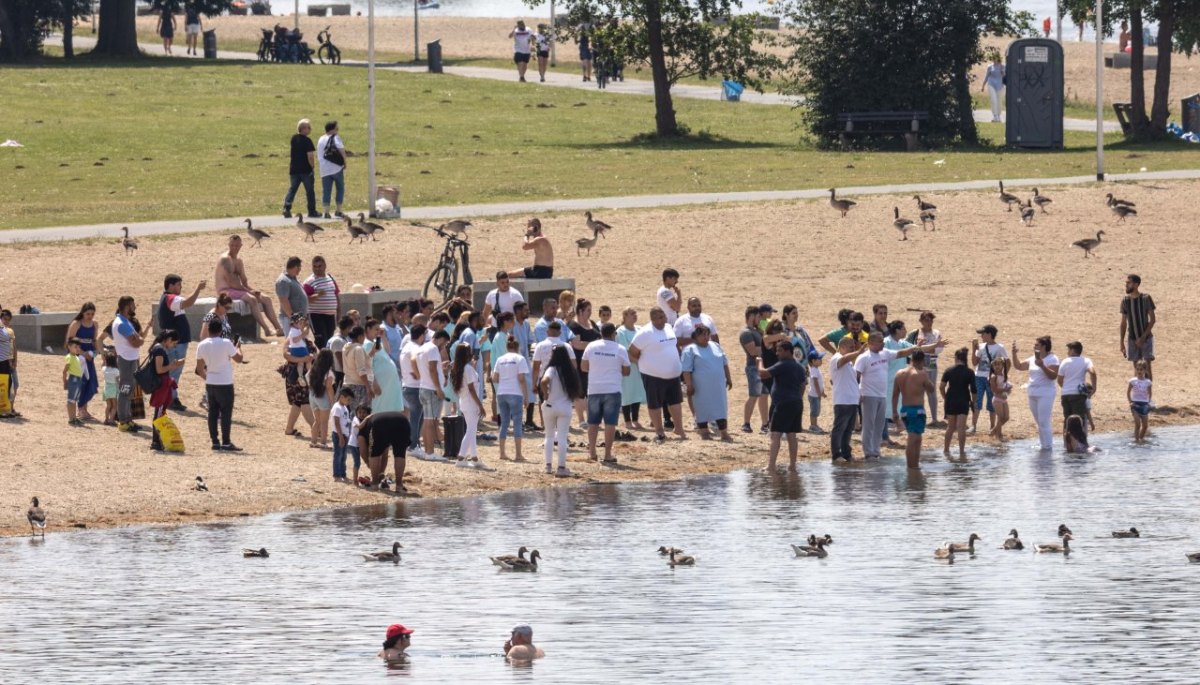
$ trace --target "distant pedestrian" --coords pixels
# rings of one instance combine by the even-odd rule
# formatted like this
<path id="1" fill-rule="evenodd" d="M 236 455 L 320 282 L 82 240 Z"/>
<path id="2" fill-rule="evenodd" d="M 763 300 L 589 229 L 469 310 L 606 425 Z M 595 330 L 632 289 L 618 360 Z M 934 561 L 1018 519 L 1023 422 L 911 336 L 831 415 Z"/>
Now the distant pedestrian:
<path id="1" fill-rule="evenodd" d="M 283 218 L 292 218 L 291 208 L 298 188 L 303 184 L 307 201 L 307 213 L 310 218 L 317 215 L 316 198 L 314 184 L 314 172 L 317 168 L 316 157 L 316 149 L 310 137 L 311 131 L 311 123 L 307 118 L 298 121 L 297 132 L 292 136 L 290 144 L 290 162 L 289 167 L 290 185 L 283 202 Z"/>
<path id="2" fill-rule="evenodd" d="M 684 382 L 688 396 L 693 402 L 693 411 L 697 429 L 703 439 L 708 440 L 713 438 L 708 426 L 713 422 L 722 441 L 731 441 L 728 431 L 728 412 L 727 391 L 733 388 L 728 359 L 720 344 L 716 342 L 705 324 L 696 324 L 691 332 L 692 343 L 683 349 L 681 360 Z"/>
<path id="3" fill-rule="evenodd" d="M 172 44 L 174 35 L 176 28 L 176 22 L 171 7 L 164 7 L 158 19 L 156 32 L 162 38 L 164 51 L 168 56 L 172 56 Z"/>
<path id="4" fill-rule="evenodd" d="M 682 370 L 674 330 L 667 322 L 667 314 L 657 305 L 650 310 L 650 324 L 642 328 L 632 340 L 628 352 L 631 362 L 638 362 L 643 378 L 647 397 L 647 404 L 656 434 L 655 441 L 660 443 L 665 440 L 664 425 L 664 415 L 669 415 L 672 419 L 675 434 L 682 439 L 687 439 L 682 426 L 681 407 L 683 399 L 681 387 L 681 376 Z"/>
<path id="5" fill-rule="evenodd" d="M 622 378 L 630 373 L 631 363 L 626 349 L 616 342 L 616 327 L 609 322 L 598 329 L 601 338 L 589 343 L 579 359 L 579 369 L 589 378 L 585 388 L 587 415 L 588 445 L 590 459 L 597 460 L 596 443 L 601 421 L 604 425 L 605 438 L 603 463 L 612 465 L 617 461 L 611 454 L 620 415 Z M 580 300 L 581 306 L 587 300 Z"/>
<path id="6" fill-rule="evenodd" d="M 185 19 L 185 31 L 187 50 L 187 54 L 192 55 L 198 55 L 197 43 L 202 30 L 201 12 L 194 2 L 187 2 L 184 7 Z"/>
<path id="7" fill-rule="evenodd" d="M 592 62 L 593 56 L 591 48 L 591 27 L 585 23 L 579 26 L 577 39 L 582 73 L 582 81 L 586 82 L 591 80 L 592 76 Z"/>
<path id="8" fill-rule="evenodd" d="M 527 28 L 524 20 L 518 20 L 514 29 L 507 36 L 514 41 L 514 53 L 513 60 L 517 67 L 520 82 L 526 82 L 525 74 L 530 60 L 535 34 Z"/>
<path id="9" fill-rule="evenodd" d="M 1005 68 L 1001 61 L 1001 57 L 999 51 L 992 51 L 991 62 L 987 68 L 981 92 L 987 92 L 990 98 L 992 117 L 992 123 L 1001 123 L 1001 97 L 1006 84 L 1006 73 Z"/>
<path id="10" fill-rule="evenodd" d="M 337 331 L 337 317 L 340 306 L 340 289 L 335 278 L 328 272 L 325 258 L 319 255 L 313 257 L 311 261 L 312 272 L 303 282 L 302 287 L 308 299 L 309 320 L 312 328 L 315 343 L 318 349 L 325 349 L 329 341 Z"/>
<path id="11" fill-rule="evenodd" d="M 325 124 L 325 133 L 318 141 L 316 148 L 316 155 L 322 183 L 322 209 L 324 218 L 345 218 L 342 208 L 345 191 L 345 173 L 347 151 L 339 134 L 338 121 L 330 121 Z M 331 194 L 336 186 L 335 211 L 331 217 L 330 210 Z"/>
<path id="12" fill-rule="evenodd" d="M 546 24 L 539 24 L 535 38 L 537 61 L 537 66 L 540 78 L 540 82 L 545 82 L 545 76 L 549 60 L 551 45 L 553 38 L 549 28 Z"/>
<path id="13" fill-rule="evenodd" d="M 231 442 L 230 435 L 235 394 L 232 362 L 242 363 L 243 358 L 240 346 L 221 336 L 221 322 L 214 319 L 208 323 L 209 336 L 197 346 L 195 373 L 205 381 L 207 400 L 207 421 L 213 451 L 242 451 Z"/>
<path id="14" fill-rule="evenodd" d="M 1152 363 L 1155 358 L 1153 329 L 1156 323 L 1155 305 L 1151 296 L 1140 291 L 1142 279 L 1137 274 L 1128 274 L 1125 286 L 1125 294 L 1120 307 L 1121 316 L 1120 333 L 1122 354 L 1136 367 L 1139 361 L 1146 361 L 1146 378 L 1153 380 Z"/>
<path id="15" fill-rule="evenodd" d="M 307 321 L 309 308 L 309 296 L 298 279 L 302 264 L 301 257 L 293 256 L 287 259 L 284 270 L 277 278 L 274 285 L 275 293 L 279 300 L 279 311 L 278 320 L 281 330 L 286 330 L 295 325 L 295 315 L 299 315 Z M 289 339 L 289 344 L 295 343 Z"/>

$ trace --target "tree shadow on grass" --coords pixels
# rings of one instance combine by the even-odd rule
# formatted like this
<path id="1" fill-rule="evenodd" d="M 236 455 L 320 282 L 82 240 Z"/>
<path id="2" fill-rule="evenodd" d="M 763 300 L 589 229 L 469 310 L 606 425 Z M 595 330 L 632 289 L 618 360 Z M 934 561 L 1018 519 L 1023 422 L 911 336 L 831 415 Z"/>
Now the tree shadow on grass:
<path id="1" fill-rule="evenodd" d="M 739 140 L 702 131 L 695 134 L 690 133 L 674 136 L 660 137 L 652 133 L 637 134 L 628 139 L 594 143 L 563 143 L 550 146 L 577 149 L 599 150 L 610 149 L 627 150 L 632 149 L 655 150 L 686 151 L 757 149 L 798 149 L 797 141 L 759 141 Z"/>

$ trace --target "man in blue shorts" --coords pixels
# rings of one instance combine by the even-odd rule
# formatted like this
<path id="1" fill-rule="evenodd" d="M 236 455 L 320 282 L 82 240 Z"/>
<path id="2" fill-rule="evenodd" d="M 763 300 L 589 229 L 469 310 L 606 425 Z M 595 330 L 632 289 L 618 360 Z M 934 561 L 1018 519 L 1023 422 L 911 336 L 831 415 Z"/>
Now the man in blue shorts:
<path id="1" fill-rule="evenodd" d="M 893 416 L 900 417 L 907 433 L 906 457 L 908 469 L 919 469 L 920 452 L 926 423 L 925 399 L 926 394 L 933 391 L 934 387 L 926 369 L 926 354 L 919 350 L 910 355 L 911 364 L 896 373 L 891 401 L 893 409 Z"/>

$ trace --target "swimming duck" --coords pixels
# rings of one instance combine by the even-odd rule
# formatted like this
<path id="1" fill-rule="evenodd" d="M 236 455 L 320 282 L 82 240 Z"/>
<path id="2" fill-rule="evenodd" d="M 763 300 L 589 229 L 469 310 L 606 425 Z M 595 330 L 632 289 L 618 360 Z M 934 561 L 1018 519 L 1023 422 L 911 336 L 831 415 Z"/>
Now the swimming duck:
<path id="1" fill-rule="evenodd" d="M 941 547 L 934 550 L 934 559 L 943 559 L 947 560 L 951 563 L 953 563 L 955 551 L 952 544 L 949 541 L 945 541 Z"/>
<path id="2" fill-rule="evenodd" d="M 1112 531 L 1112 538 L 1139 538 L 1140 534 L 1136 527 L 1132 527 L 1126 531 Z"/>
<path id="3" fill-rule="evenodd" d="M 1074 538 L 1069 531 L 1062 536 L 1062 544 L 1035 544 L 1034 549 L 1035 553 L 1053 553 L 1070 554 L 1069 541 Z"/>
<path id="4" fill-rule="evenodd" d="M 1026 226 L 1031 226 L 1036 213 L 1032 206 L 1032 202 L 1027 202 L 1023 204 L 1017 204 L 1020 208 L 1020 215 L 1022 223 Z"/>
<path id="5" fill-rule="evenodd" d="M 352 221 L 349 217 L 345 217 L 344 219 L 347 231 L 351 238 L 350 243 L 352 243 L 357 240 L 363 242 L 369 234 L 367 230 L 361 225 L 352 223 Z"/>
<path id="6" fill-rule="evenodd" d="M 1038 206 L 1039 209 L 1044 213 L 1048 213 L 1045 208 L 1045 206 L 1053 202 L 1050 198 L 1040 194 L 1038 188 L 1034 187 L 1032 191 L 1033 195 L 1031 203 Z"/>
<path id="7" fill-rule="evenodd" d="M 197 491 L 207 492 L 209 489 L 202 476 L 198 475 L 195 479 L 196 482 L 193 488 Z"/>
<path id="8" fill-rule="evenodd" d="M 840 199 L 836 197 L 836 189 L 829 188 L 830 196 L 829 205 L 834 209 L 840 212 L 842 218 L 845 218 L 848 212 L 858 204 L 855 201 L 847 199 Z"/>
<path id="9" fill-rule="evenodd" d="M 900 231 L 903 236 L 901 240 L 907 240 L 907 231 L 916 223 L 911 220 L 900 216 L 898 207 L 894 207 L 894 216 L 893 227 Z"/>
<path id="10" fill-rule="evenodd" d="M 660 546 L 657 550 L 660 556 L 667 556 L 672 553 L 683 554 L 684 550 L 679 548 L 671 547 Z"/>
<path id="11" fill-rule="evenodd" d="M 602 221 L 594 219 L 591 211 L 585 212 L 586 222 L 587 228 L 602 235 L 613 228 L 610 225 Z"/>
<path id="12" fill-rule="evenodd" d="M 304 218 L 302 214 L 297 214 L 297 226 L 305 235 L 305 241 L 311 240 L 315 243 L 315 233 L 324 231 L 323 227 L 313 223 L 304 221 Z"/>
<path id="13" fill-rule="evenodd" d="M 242 549 L 243 558 L 265 558 L 269 557 L 269 554 L 265 547 L 264 547 L 257 550 L 245 548 Z"/>
<path id="14" fill-rule="evenodd" d="M 35 496 L 31 500 L 31 505 L 27 512 L 27 519 L 31 527 L 31 537 L 36 535 L 39 530 L 44 539 L 46 523 L 46 513 L 40 506 L 39 498 Z"/>
<path id="15" fill-rule="evenodd" d="M 1064 524 L 1060 524 L 1057 530 L 1057 536 L 1060 537 L 1066 534 L 1072 533 L 1071 529 L 1070 529 Z"/>
<path id="16" fill-rule="evenodd" d="M 528 551 L 528 547 L 521 546 L 518 551 L 518 555 L 502 555 L 489 558 L 495 566 L 504 566 L 516 560 L 523 562 L 527 561 L 525 555 Z"/>
<path id="17" fill-rule="evenodd" d="M 1136 216 L 1139 212 L 1131 206 L 1123 204 L 1113 204 L 1110 208 L 1113 213 L 1119 218 L 1118 223 L 1124 223 L 1126 218 L 1129 216 Z"/>
<path id="18" fill-rule="evenodd" d="M 136 239 L 130 238 L 128 227 L 122 227 L 122 229 L 124 236 L 121 243 L 127 254 L 132 254 L 138 250 L 138 243 Z"/>
<path id="19" fill-rule="evenodd" d="M 382 225 L 372 222 L 366 221 L 365 213 L 359 212 L 358 215 L 358 225 L 366 229 L 373 241 L 376 241 L 375 233 L 385 231 L 385 229 Z"/>
<path id="20" fill-rule="evenodd" d="M 1017 530 L 1015 528 L 1010 531 L 1009 536 L 1003 543 L 1002 549 L 1009 550 L 1023 550 L 1024 546 L 1020 539 L 1019 539 Z"/>
<path id="21" fill-rule="evenodd" d="M 923 201 L 919 195 L 915 195 L 913 199 L 917 202 L 919 210 L 924 211 L 932 211 L 937 209 L 937 205 Z"/>
<path id="22" fill-rule="evenodd" d="M 966 552 L 973 555 L 975 552 L 974 544 L 977 540 L 982 542 L 982 539 L 977 534 L 973 533 L 969 536 L 968 543 L 965 544 L 961 543 L 951 543 L 951 549 L 955 552 Z"/>
<path id="23" fill-rule="evenodd" d="M 399 551 L 403 546 L 398 542 L 394 542 L 391 551 L 382 551 L 365 554 L 362 555 L 364 559 L 368 561 L 391 562 L 395 563 L 401 561 L 401 556 Z"/>
<path id="24" fill-rule="evenodd" d="M 1073 242 L 1072 246 L 1078 247 L 1084 250 L 1086 258 L 1092 254 L 1092 251 L 1100 245 L 1102 241 L 1102 237 L 1106 233 L 1102 230 L 1097 232 L 1095 239 L 1083 239 Z"/>
<path id="25" fill-rule="evenodd" d="M 676 551 L 672 549 L 669 554 L 669 559 L 668 563 L 672 568 L 680 565 L 691 566 L 695 565 L 695 558 L 689 555 L 677 554 Z"/>
<path id="26" fill-rule="evenodd" d="M 791 545 L 794 552 L 797 557 L 827 558 L 828 553 L 824 548 L 825 543 L 823 539 L 814 539 L 810 541 L 815 541 L 815 546 L 803 546 Z"/>
<path id="27" fill-rule="evenodd" d="M 1106 206 L 1112 207 L 1117 205 L 1121 205 L 1129 207 L 1136 207 L 1135 203 L 1115 198 L 1111 192 L 1106 195 Z"/>
<path id="28" fill-rule="evenodd" d="M 540 552 L 535 549 L 530 555 L 529 559 L 515 559 L 510 561 L 504 562 L 500 565 L 503 570 L 522 572 L 536 572 L 538 569 L 538 559 L 540 559 Z"/>
<path id="29" fill-rule="evenodd" d="M 269 233 L 261 229 L 257 229 L 253 227 L 251 218 L 246 218 L 245 222 L 247 225 L 247 235 L 254 241 L 251 247 L 260 246 L 261 240 L 272 236 Z"/>

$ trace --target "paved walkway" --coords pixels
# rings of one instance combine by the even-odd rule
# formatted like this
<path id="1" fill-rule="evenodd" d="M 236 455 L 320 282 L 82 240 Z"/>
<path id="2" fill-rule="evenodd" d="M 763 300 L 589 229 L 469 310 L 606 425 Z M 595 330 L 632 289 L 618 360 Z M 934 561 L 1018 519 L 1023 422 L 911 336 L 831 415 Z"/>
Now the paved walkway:
<path id="1" fill-rule="evenodd" d="M 403 220 L 437 222 L 452 218 L 535 214 L 550 212 L 581 212 L 589 210 L 645 208 L 722 203 L 802 200 L 826 197 L 828 189 L 817 189 L 625 196 L 527 202 L 403 208 Z M 122 224 L 95 224 L 0 231 L 0 243 L 55 241 L 119 236 Z M 928 193 L 995 189 L 995 180 L 841 187 L 838 192 L 847 197 L 886 194 Z M 133 236 L 241 230 L 244 226 L 244 217 L 230 218 L 147 222 L 128 225 Z M 1200 169 L 1108 175 L 1108 181 L 1200 180 Z M 1052 178 L 1005 179 L 1011 188 L 1034 186 L 1041 188 L 1068 185 L 1084 185 L 1095 182 L 1094 175 Z M 285 227 L 296 223 L 276 215 L 252 217 L 256 228 Z"/>

